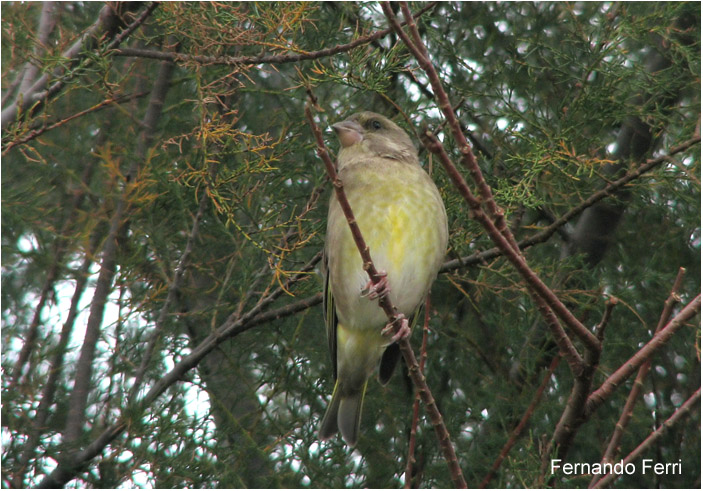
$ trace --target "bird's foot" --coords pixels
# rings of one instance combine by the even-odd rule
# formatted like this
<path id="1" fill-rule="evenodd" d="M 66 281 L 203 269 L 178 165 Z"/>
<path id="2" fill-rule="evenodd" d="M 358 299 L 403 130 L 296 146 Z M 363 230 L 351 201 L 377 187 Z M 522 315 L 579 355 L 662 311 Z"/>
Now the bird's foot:
<path id="1" fill-rule="evenodd" d="M 391 343 L 407 338 L 411 333 L 408 320 L 403 314 L 398 314 L 396 321 L 388 323 L 382 330 L 382 334 L 387 336 L 392 334 Z M 400 326 L 397 332 L 393 333 L 393 326 L 398 319 L 400 322 Z"/>
<path id="2" fill-rule="evenodd" d="M 389 282 L 387 278 L 387 274 L 384 270 L 379 270 L 378 275 L 380 278 L 378 282 L 374 284 L 370 279 L 361 292 L 361 296 L 367 297 L 370 300 L 374 300 L 390 292 Z"/>

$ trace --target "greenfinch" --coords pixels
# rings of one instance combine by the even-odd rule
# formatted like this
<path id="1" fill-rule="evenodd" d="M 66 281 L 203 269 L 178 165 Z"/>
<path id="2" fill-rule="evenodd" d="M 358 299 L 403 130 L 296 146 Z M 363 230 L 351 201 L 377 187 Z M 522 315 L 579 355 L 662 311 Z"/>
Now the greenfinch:
<path id="1" fill-rule="evenodd" d="M 320 425 L 319 436 L 323 441 L 340 432 L 347 444 L 354 446 L 358 440 L 362 406 L 368 380 L 378 367 L 380 383 L 387 383 L 400 356 L 397 338 L 409 334 L 407 321 L 397 336 L 390 336 L 384 328 L 389 321 L 375 298 L 387 293 L 392 304 L 408 319 L 417 313 L 433 282 L 444 259 L 448 240 L 447 218 L 443 202 L 436 185 L 420 165 L 416 149 L 407 133 L 386 117 L 372 112 L 360 112 L 333 126 L 341 145 L 337 161 L 337 172 L 375 266 L 384 279 L 377 286 L 370 282 L 345 216 L 334 193 L 330 201 L 324 255 L 325 292 L 323 306 L 330 352 L 336 381 L 331 401 Z"/>

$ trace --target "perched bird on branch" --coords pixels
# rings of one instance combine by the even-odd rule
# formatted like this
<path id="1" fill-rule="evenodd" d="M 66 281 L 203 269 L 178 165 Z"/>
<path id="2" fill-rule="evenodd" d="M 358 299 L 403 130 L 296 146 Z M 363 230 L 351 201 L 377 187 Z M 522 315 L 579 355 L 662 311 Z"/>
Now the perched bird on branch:
<path id="1" fill-rule="evenodd" d="M 331 401 L 321 423 L 319 435 L 324 441 L 339 432 L 350 446 L 358 441 L 362 405 L 368 380 L 379 366 L 379 382 L 388 383 L 400 354 L 397 339 L 409 334 L 408 320 L 396 335 L 387 334 L 388 318 L 375 299 L 386 294 L 401 314 L 411 319 L 416 315 L 444 259 L 448 240 L 447 217 L 441 197 L 435 184 L 419 163 L 417 152 L 407 133 L 386 117 L 370 112 L 360 112 L 333 126 L 341 144 L 337 162 L 338 175 L 374 264 L 383 279 L 375 284 L 369 280 L 345 216 L 334 193 L 329 206 L 324 262 L 325 272 L 324 312 L 330 352 L 336 381 Z"/>

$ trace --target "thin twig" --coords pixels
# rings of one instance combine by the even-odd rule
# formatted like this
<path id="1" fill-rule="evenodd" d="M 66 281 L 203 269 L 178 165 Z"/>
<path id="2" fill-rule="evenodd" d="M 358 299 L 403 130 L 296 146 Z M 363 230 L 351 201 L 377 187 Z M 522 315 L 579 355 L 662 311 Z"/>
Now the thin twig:
<path id="1" fill-rule="evenodd" d="M 688 400 L 685 401 L 669 418 L 634 449 L 623 461 L 623 467 L 637 459 L 661 438 L 672 427 L 685 417 L 693 410 L 699 407 L 700 403 L 701 389 L 699 387 Z M 617 474 L 608 474 L 596 482 L 591 488 L 603 488 L 611 484 L 621 476 Z"/>
<path id="2" fill-rule="evenodd" d="M 701 296 L 699 294 L 690 302 L 663 328 L 645 345 L 602 383 L 600 387 L 591 394 L 586 402 L 585 417 L 590 416 L 612 393 L 618 387 L 623 383 L 644 363 L 659 349 L 664 346 L 673 335 L 692 317 L 701 311 Z"/>
<path id="3" fill-rule="evenodd" d="M 532 416 L 552 375 L 561 361 L 561 355 L 557 354 L 553 359 L 547 371 L 544 375 L 542 381 L 529 405 L 519 423 L 515 428 L 508 440 L 503 447 L 498 457 L 494 462 L 491 468 L 478 487 L 480 489 L 485 489 L 494 477 L 496 472 L 516 442 Z"/>
<path id="4" fill-rule="evenodd" d="M 679 145 L 670 148 L 668 154 L 656 158 L 647 160 L 635 169 L 629 172 L 622 177 L 609 183 L 602 189 L 594 193 L 577 206 L 565 213 L 556 220 L 548 227 L 531 237 L 520 242 L 522 247 L 533 245 L 544 241 L 545 236 L 549 236 L 553 233 L 555 229 L 559 228 L 588 208 L 600 201 L 612 195 L 618 190 L 637 178 L 659 165 L 674 160 L 673 156 L 692 147 L 700 142 L 700 136 L 697 136 Z"/>
<path id="5" fill-rule="evenodd" d="M 198 237 L 200 224 L 209 200 L 209 193 L 207 188 L 202 190 L 202 193 L 197 211 L 183 251 L 174 272 L 173 278 L 170 283 L 167 295 L 160 310 L 159 314 L 147 345 L 139 367 L 136 373 L 134 382 L 130 390 L 129 399 L 134 399 L 140 389 L 158 341 L 165 326 L 171 307 L 180 289 L 182 281 L 186 271 L 194 244 Z M 209 176 L 211 178 L 214 165 L 211 161 Z M 212 184 L 208 181 L 208 187 Z"/>
<path id="6" fill-rule="evenodd" d="M 130 94 L 106 99 L 84 110 L 80 111 L 60 120 L 48 125 L 43 125 L 40 127 L 32 130 L 27 134 L 21 138 L 8 142 L 4 147 L 2 151 L 2 156 L 5 156 L 14 146 L 26 143 L 49 131 L 66 124 L 74 119 L 81 117 L 85 115 L 103 108 L 114 103 L 119 103 L 126 100 L 131 100 L 145 95 L 149 92 L 143 92 L 136 94 Z"/>
<path id="7" fill-rule="evenodd" d="M 616 425 L 610 440 L 601 460 L 602 463 L 612 463 L 619 449 L 621 440 L 625 430 L 632 416 L 634 407 L 638 401 L 644 384 L 644 379 L 649 371 L 651 364 L 651 357 L 640 366 L 627 400 L 622 410 L 621 415 Z M 661 331 L 671 315 L 673 308 L 681 300 L 678 295 L 678 291 L 682 285 L 685 272 L 685 268 L 680 268 L 669 295 L 665 302 L 664 307 L 654 334 Z M 590 486 L 594 486 L 601 476 L 600 474 L 594 474 Z"/>
<path id="8" fill-rule="evenodd" d="M 602 318 L 600 322 L 596 328 L 596 337 L 602 342 L 604 338 L 605 329 L 612 315 L 614 308 L 618 303 L 617 298 L 613 297 L 609 297 L 606 302 L 604 312 Z"/>

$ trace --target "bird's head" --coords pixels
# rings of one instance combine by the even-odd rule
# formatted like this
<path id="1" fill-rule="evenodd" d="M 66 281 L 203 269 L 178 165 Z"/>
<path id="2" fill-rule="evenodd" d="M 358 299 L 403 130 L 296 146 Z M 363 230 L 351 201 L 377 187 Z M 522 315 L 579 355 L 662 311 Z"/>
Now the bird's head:
<path id="1" fill-rule="evenodd" d="M 341 163 L 345 156 L 359 157 L 365 154 L 369 156 L 389 158 L 411 162 L 417 162 L 417 152 L 412 142 L 406 132 L 389 119 L 379 114 L 371 112 L 361 112 L 355 114 L 343 121 L 332 125 L 340 141 L 342 147 L 339 157 Z"/>

